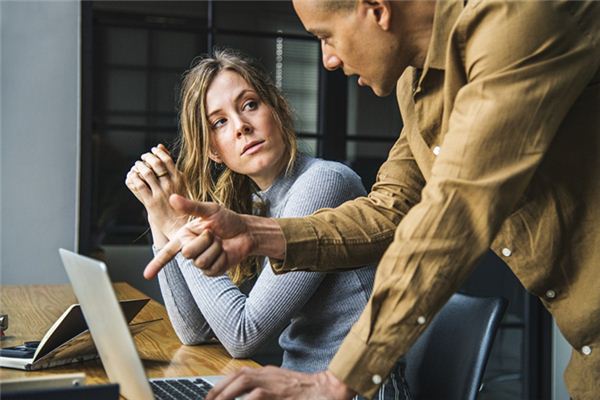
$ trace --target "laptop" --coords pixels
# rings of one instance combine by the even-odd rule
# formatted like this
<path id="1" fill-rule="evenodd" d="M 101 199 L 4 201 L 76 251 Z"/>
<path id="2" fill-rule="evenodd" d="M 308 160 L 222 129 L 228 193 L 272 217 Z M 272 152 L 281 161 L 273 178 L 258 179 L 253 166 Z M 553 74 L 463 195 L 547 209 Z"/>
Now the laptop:
<path id="1" fill-rule="evenodd" d="M 68 374 L 59 374 L 45 375 L 30 377 L 22 377 L 10 379 L 4 379 L 0 380 L 0 396 L 2 400 L 62 400 L 66 399 L 73 400 L 119 400 L 119 385 L 115 384 L 93 385 L 85 386 L 85 373 L 70 373 Z"/>
<path id="2" fill-rule="evenodd" d="M 2 390 L 2 400 L 63 400 L 67 399 L 72 400 L 119 400 L 119 385 L 115 384 L 105 384 L 103 385 L 93 385 L 87 386 L 39 389 L 7 390 Z"/>
<path id="3" fill-rule="evenodd" d="M 61 248 L 59 253 L 93 339 L 110 382 L 119 384 L 122 396 L 129 400 L 164 399 L 203 399 L 214 384 L 220 380 L 223 376 L 211 376 L 147 379 L 133 340 L 115 294 L 104 263 Z"/>

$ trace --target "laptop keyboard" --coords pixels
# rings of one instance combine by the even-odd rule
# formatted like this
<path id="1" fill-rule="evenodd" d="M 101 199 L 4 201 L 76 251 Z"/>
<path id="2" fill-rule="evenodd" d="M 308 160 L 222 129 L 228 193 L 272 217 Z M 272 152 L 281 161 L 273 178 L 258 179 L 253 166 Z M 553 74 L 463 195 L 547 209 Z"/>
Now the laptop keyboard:
<path id="1" fill-rule="evenodd" d="M 200 378 L 178 379 L 149 380 L 154 395 L 157 400 L 179 400 L 183 399 L 198 400 L 204 399 L 212 387 L 212 385 L 206 381 Z"/>

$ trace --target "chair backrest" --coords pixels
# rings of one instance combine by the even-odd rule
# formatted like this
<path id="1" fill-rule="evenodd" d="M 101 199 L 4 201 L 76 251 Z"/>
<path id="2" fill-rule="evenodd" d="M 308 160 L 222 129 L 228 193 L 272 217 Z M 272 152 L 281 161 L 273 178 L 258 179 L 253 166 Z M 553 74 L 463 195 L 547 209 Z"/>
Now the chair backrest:
<path id="1" fill-rule="evenodd" d="M 472 400 L 476 399 L 494 338 L 508 303 L 504 298 L 481 298 L 468 296 L 461 294 L 454 294 L 433 320 L 430 325 L 412 347 L 406 355 L 406 378 L 414 400 L 436 399 L 453 400 Z"/>

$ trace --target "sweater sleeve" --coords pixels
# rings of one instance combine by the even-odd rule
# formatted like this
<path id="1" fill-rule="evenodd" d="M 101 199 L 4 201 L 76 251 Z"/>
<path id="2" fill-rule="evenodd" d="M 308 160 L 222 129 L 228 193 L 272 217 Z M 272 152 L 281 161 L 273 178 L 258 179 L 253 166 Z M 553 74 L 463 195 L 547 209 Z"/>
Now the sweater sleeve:
<path id="1" fill-rule="evenodd" d="M 161 270 L 158 276 L 159 284 L 161 292 L 169 318 L 179 339 L 183 344 L 190 345 L 202 343 L 212 339 L 214 335 L 195 302 L 193 297 L 180 269 L 177 261 L 174 259 Z M 153 247 L 155 254 L 157 250 Z"/>
<path id="2" fill-rule="evenodd" d="M 189 261 L 179 254 L 176 259 L 188 289 L 186 293 L 191 296 L 199 312 L 190 316 L 202 322 L 186 321 L 185 326 L 192 329 L 196 326 L 201 326 L 204 318 L 210 326 L 214 334 L 233 357 L 241 358 L 250 356 L 273 334 L 282 330 L 311 297 L 320 284 L 325 275 L 323 273 L 297 272 L 281 275 L 275 275 L 267 262 L 257 281 L 248 296 L 243 293 L 231 281 L 228 276 L 207 277 Z M 287 217 L 306 215 L 324 207 L 334 207 L 351 198 L 361 194 L 362 186 L 358 177 L 327 168 L 312 168 L 299 177 L 291 188 L 282 212 Z M 183 314 L 184 309 L 180 306 L 178 317 Z M 194 333 L 190 331 L 189 335 L 193 337 Z M 186 336 L 180 332 L 180 337 Z"/>

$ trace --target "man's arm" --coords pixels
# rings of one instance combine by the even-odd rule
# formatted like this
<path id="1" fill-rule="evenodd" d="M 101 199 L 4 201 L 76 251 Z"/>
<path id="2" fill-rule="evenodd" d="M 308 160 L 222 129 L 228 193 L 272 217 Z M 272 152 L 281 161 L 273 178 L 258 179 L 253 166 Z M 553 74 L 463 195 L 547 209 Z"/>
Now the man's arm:
<path id="1" fill-rule="evenodd" d="M 191 221 L 181 228 L 161 250 L 157 253 L 144 270 L 144 278 L 149 279 L 154 278 L 163 267 L 169 263 L 180 251 L 185 258 L 192 259 L 195 266 L 203 270 L 206 275 L 215 276 L 226 272 L 229 267 L 239 264 L 242 260 L 251 255 L 262 255 L 279 259 L 283 259 L 285 252 L 285 239 L 277 223 L 272 219 L 247 215 L 238 214 L 214 203 L 208 202 L 194 202 L 178 195 L 172 195 L 169 199 L 170 204 L 175 210 L 198 218 Z"/>
<path id="2" fill-rule="evenodd" d="M 285 238 L 286 248 L 285 260 L 279 259 L 271 259 L 273 269 L 277 272 L 308 269 L 318 271 L 331 271 L 375 263 L 379 260 L 393 239 L 395 230 L 402 219 L 414 205 L 420 201 L 425 180 L 417 165 L 406 138 L 406 133 L 402 132 L 390 152 L 388 158 L 378 171 L 377 180 L 368 196 L 349 201 L 334 209 L 321 209 L 311 216 L 300 219 L 288 219 L 284 218 L 276 220 Z"/>
<path id="3" fill-rule="evenodd" d="M 503 222 L 513 210 L 547 151 L 562 121 L 578 96 L 597 70 L 600 58 L 597 32 L 582 31 L 569 8 L 577 5 L 552 2 L 479 2 L 468 6 L 453 32 L 449 64 L 465 73 L 464 82 L 447 82 L 447 89 L 457 88 L 450 98 L 455 98 L 446 125 L 446 135 L 419 204 L 412 208 L 399 225 L 394 240 L 378 266 L 373 293 L 363 313 L 343 343 L 329 367 L 330 371 L 356 391 L 368 397 L 373 395 L 398 358 L 405 353 L 449 297 L 460 285 L 489 246 Z M 600 18 L 597 10 L 587 10 L 596 18 Z M 445 72 L 456 79 L 459 71 Z"/>
<path id="4" fill-rule="evenodd" d="M 237 214 L 213 203 L 203 203 L 193 202 L 176 195 L 170 198 L 170 204 L 176 210 L 199 218 L 186 225 L 155 257 L 147 266 L 144 275 L 149 280 L 181 250 L 184 256 L 195 259 L 194 264 L 211 277 L 222 273 L 249 255 L 269 256 L 273 269 L 276 273 L 288 270 L 304 270 L 327 271 L 361 266 L 377 262 L 392 241 L 396 227 L 408 210 L 420 200 L 420 193 L 425 181 L 417 166 L 406 139 L 406 135 L 402 133 L 391 150 L 388 159 L 379 170 L 377 180 L 368 196 L 349 201 L 334 209 L 323 209 L 309 217 L 275 219 Z M 209 229 L 217 238 L 202 232 Z M 285 265 L 280 264 L 285 258 Z"/>

